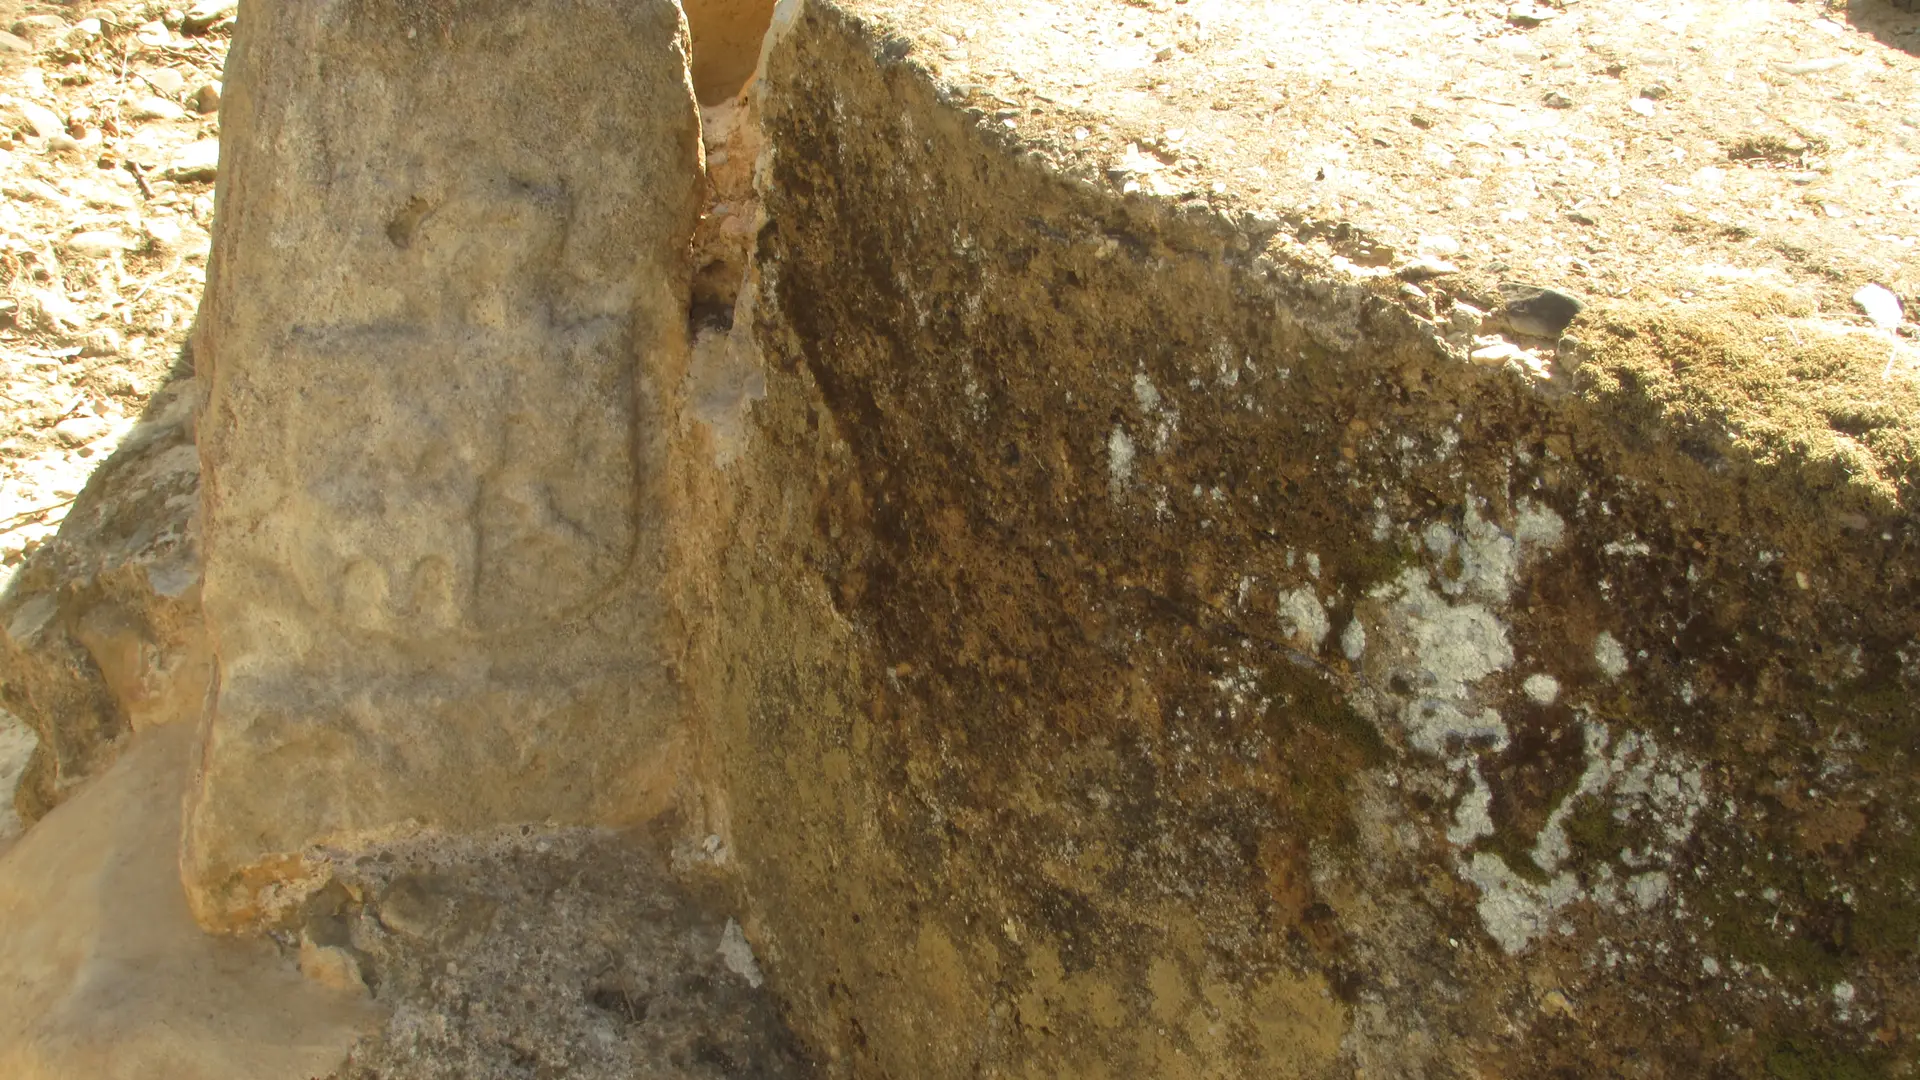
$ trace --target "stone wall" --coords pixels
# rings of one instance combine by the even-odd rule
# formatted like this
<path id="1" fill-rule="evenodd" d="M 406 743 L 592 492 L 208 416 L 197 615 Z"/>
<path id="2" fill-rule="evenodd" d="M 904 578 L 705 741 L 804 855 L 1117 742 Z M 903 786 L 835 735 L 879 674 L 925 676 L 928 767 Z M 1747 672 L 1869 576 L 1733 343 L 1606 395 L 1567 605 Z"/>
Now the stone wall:
<path id="1" fill-rule="evenodd" d="M 1909 1063 L 1916 1012 L 1912 737 L 1920 623 L 1911 511 L 1822 463 L 1758 463 L 1707 425 L 1662 416 L 1645 350 L 1680 368 L 1734 344 L 1721 313 L 1604 306 L 1574 325 L 1560 355 L 1583 368 L 1551 384 L 1459 362 L 1397 303 L 1274 253 L 1268 225 L 1109 196 L 1025 156 L 993 114 L 957 107 L 882 28 L 816 3 L 788 27 L 765 72 L 762 229 L 750 317 L 768 381 L 724 490 L 735 511 L 717 601 L 725 698 L 716 715 L 732 832 L 774 977 L 807 1035 L 848 1075 L 873 1076 L 1763 1075 L 1847 1075 Z M 1877 366 L 1874 347 L 1831 336 L 1805 345 Z"/>

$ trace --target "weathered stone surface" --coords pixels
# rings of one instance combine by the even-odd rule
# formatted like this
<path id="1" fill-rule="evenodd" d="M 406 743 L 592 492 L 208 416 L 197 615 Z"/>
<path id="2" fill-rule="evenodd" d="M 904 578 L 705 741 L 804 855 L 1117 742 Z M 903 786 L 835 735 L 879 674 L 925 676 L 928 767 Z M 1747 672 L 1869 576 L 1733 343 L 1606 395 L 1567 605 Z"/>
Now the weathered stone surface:
<path id="1" fill-rule="evenodd" d="M 189 816 L 186 867 L 200 917 L 216 927 L 263 915 L 302 890 L 300 853 L 314 843 L 350 844 L 417 830 L 475 830 L 507 822 L 623 822 L 657 813 L 678 783 L 684 743 L 672 681 L 675 619 L 661 588 L 671 401 L 686 359 L 686 247 L 699 206 L 698 132 L 679 7 L 664 0 L 387 4 L 335 1 L 243 7 L 226 79 L 215 248 L 197 348 L 208 399 L 200 440 L 206 472 L 206 607 L 219 669 L 201 780 Z"/>
<path id="2" fill-rule="evenodd" d="M 362 996 L 327 991 L 302 978 L 269 942 L 215 939 L 202 933 L 189 912 L 178 874 L 179 806 L 193 762 L 193 727 L 176 724 L 135 735 L 119 760 L 0 856 L 0 1073 L 18 1080 L 149 1080 L 306 1080 L 333 1071 L 378 1017 Z"/>
<path id="3" fill-rule="evenodd" d="M 355 1048 L 341 1080 L 512 1080 L 535 1073 L 587 1080 L 656 1076 L 709 1080 L 733 1077 L 792 1080 L 812 1075 L 805 1056 L 779 1017 L 777 999 L 752 970 L 753 958 L 729 913 L 738 909 L 726 881 L 709 873 L 677 874 L 659 835 L 578 829 L 524 836 L 519 830 L 455 843 L 403 843 L 339 866 L 336 883 L 305 904 L 299 935 L 309 952 L 328 952 L 366 978 L 392 1013 L 376 1034 Z"/>
<path id="4" fill-rule="evenodd" d="M 1474 202 L 1416 207 L 1462 236 L 1428 235 L 1393 200 L 1499 166 L 1529 201 L 1560 179 L 1550 145 L 1473 158 L 1343 126 L 1387 112 L 1350 91 L 1368 42 L 1326 36 L 1338 6 L 1008 1 L 985 24 L 968 4 L 786 2 L 757 94 L 695 114 L 671 4 L 340 1 L 248 7 L 225 92 L 219 247 L 204 317 L 207 606 L 219 675 L 189 819 L 185 871 L 207 925 L 273 928 L 315 982 L 371 990 L 396 1010 L 349 1076 L 614 1074 L 646 1064 L 731 1072 L 801 1068 L 754 989 L 763 977 L 833 1076 L 1906 1076 L 1920 1055 L 1920 793 L 1913 760 L 1920 680 L 1919 400 L 1891 333 L 1820 315 L 1842 278 L 1901 273 L 1898 242 L 1820 217 L 1791 253 L 1728 224 L 1586 264 L 1596 289 L 1569 286 L 1554 228 L 1601 223 Z M 657 895 L 623 839 L 548 826 L 647 820 L 674 802 L 683 863 L 740 865 L 738 901 Z M 1647 42 L 1623 0 L 1568 14 L 1431 5 L 1400 17 L 1463 33 L 1490 21 L 1526 56 L 1599 9 Z M 1670 99 L 1735 92 L 1680 71 L 1657 99 L 1612 86 L 1561 98 L 1574 143 L 1625 131 L 1588 102 L 1652 121 Z M 1791 178 L 1759 171 L 1724 194 L 1758 214 Z M 1465 58 L 1432 63 L 1391 53 L 1436 100 Z M 1665 195 L 1658 166 L 1635 166 L 1615 214 Z M 1472 116 L 1420 117 L 1412 129 L 1486 141 Z M 1891 62 L 1861 78 L 1919 86 L 1920 68 Z M 1660 129 L 1698 149 L 1713 133 L 1676 119 Z M 700 1040 L 688 1025 L 738 1022 L 738 1040 Z M 1875 185 L 1904 158 L 1858 160 Z"/>
<path id="5" fill-rule="evenodd" d="M 1571 327 L 1547 374 L 1466 364 L 1439 286 L 1410 303 L 1394 278 L 1355 271 L 1367 226 L 1229 213 L 1179 185 L 1150 200 L 1179 151 L 1115 179 L 1055 136 L 1083 124 L 1111 146 L 1173 120 L 1158 93 L 1064 96 L 1105 5 L 1013 5 L 953 44 L 962 10 L 853 0 L 783 8 L 760 102 L 765 218 L 733 334 L 763 351 L 764 397 L 751 403 L 715 498 L 733 514 L 716 588 L 715 741 L 762 956 L 798 1027 L 847 1076 L 1909 1076 L 1920 1059 L 1920 839 L 1914 739 L 1920 719 L 1920 552 L 1911 383 L 1886 376 L 1888 343 L 1762 291 L 1672 305 L 1596 299 Z M 1259 114 L 1212 81 L 1218 111 L 1192 123 L 1259 148 Z M 1312 170 L 1272 176 L 1263 196 L 1306 190 Z"/>
<path id="6" fill-rule="evenodd" d="M 199 603 L 200 571 L 195 519 L 198 508 L 198 462 L 193 443 L 197 383 L 182 376 L 157 391 L 140 423 L 90 477 L 56 536 L 31 555 L 0 597 L 0 691 L 8 708 L 38 734 L 38 747 L 14 798 L 23 819 L 33 822 L 111 760 L 120 739 L 130 731 L 181 721 L 196 723 L 206 694 L 210 669 Z"/>

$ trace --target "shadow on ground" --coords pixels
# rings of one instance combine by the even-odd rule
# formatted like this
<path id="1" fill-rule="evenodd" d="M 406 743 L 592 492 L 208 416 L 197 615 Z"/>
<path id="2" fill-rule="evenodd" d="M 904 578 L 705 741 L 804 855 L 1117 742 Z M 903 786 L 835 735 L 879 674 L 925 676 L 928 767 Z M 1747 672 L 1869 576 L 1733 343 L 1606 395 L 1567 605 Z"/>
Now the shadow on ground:
<path id="1" fill-rule="evenodd" d="M 1844 11 L 1846 21 L 1856 29 L 1871 36 L 1882 44 L 1920 56 L 1920 0 L 1846 0 Z"/>

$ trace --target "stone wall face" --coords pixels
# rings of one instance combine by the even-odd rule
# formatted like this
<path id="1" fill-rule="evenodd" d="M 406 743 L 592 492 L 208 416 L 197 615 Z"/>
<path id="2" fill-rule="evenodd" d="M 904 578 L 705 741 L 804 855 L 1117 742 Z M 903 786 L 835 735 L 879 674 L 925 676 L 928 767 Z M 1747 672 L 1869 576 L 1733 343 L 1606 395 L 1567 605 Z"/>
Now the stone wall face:
<path id="1" fill-rule="evenodd" d="M 248 881 L 299 877 L 288 861 L 308 846 L 413 830 L 465 830 L 512 822 L 621 822 L 655 814 L 671 796 L 684 744 L 672 682 L 671 604 L 662 591 L 668 421 L 685 356 L 686 271 L 681 264 L 700 199 L 698 121 L 687 76 L 684 20 L 671 2 L 383 3 L 336 1 L 246 8 L 230 64 L 216 247 L 197 347 L 207 395 L 204 419 L 206 606 L 219 673 L 186 849 L 201 918 L 219 926 L 259 915 L 266 900 Z"/>
<path id="2" fill-rule="evenodd" d="M 1082 189 L 1009 153 L 993 121 L 950 104 L 876 32 L 826 5 L 809 5 L 769 56 L 752 334 L 765 354 L 766 390 L 720 495 L 733 517 L 717 581 L 716 752 L 759 945 L 795 1019 L 840 1075 L 932 1077 L 1610 1075 L 1857 1075 L 1911 1061 L 1916 948 L 1913 745 L 1920 642 L 1913 516 L 1812 468 L 1745 461 L 1708 433 L 1657 422 L 1636 384 L 1609 365 L 1623 342 L 1679 339 L 1657 316 L 1626 308 L 1590 312 L 1588 366 L 1564 393 L 1450 360 L 1391 304 L 1260 254 L 1260 230 Z"/>

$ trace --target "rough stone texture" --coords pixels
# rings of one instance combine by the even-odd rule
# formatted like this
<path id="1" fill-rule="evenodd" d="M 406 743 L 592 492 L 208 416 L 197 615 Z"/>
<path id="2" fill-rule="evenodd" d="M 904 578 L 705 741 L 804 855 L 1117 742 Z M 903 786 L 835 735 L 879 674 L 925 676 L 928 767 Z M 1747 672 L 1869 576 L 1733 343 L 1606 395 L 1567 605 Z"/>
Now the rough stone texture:
<path id="1" fill-rule="evenodd" d="M 1553 374 L 1467 363 L 1445 310 L 1414 311 L 1393 275 L 1357 274 L 1285 220 L 1119 190 L 1128 177 L 1083 170 L 1026 131 L 1063 132 L 1087 114 L 1015 89 L 1058 74 L 984 29 L 968 60 L 1001 97 L 948 80 L 934 19 L 973 8 L 845 2 L 783 7 L 760 101 L 762 227 L 732 336 L 762 351 L 765 381 L 713 496 L 733 521 L 714 594 L 716 754 L 768 974 L 836 1076 L 1907 1076 L 1920 1060 L 1920 832 L 1914 749 L 1920 681 L 1920 530 L 1914 515 L 1913 384 L 1889 376 L 1888 343 L 1760 290 L 1678 306 L 1596 301 L 1552 353 Z M 1060 26 L 1121 6 L 1052 5 Z"/>
<path id="2" fill-rule="evenodd" d="M 206 695 L 210 668 L 200 610 L 200 560 L 196 534 L 198 462 L 193 443 L 197 383 L 188 375 L 165 384 L 117 450 L 91 475 L 57 534 L 32 555 L 0 595 L 0 693 L 8 709 L 35 730 L 39 744 L 13 798 L 23 820 L 35 821 L 109 761 L 127 732 L 179 721 L 197 722 Z"/>
<path id="3" fill-rule="evenodd" d="M 753 985 L 763 974 L 828 1075 L 862 1077 L 1911 1077 L 1920 1066 L 1920 773 L 1920 445 L 1908 343 L 1834 311 L 1864 273 L 1908 291 L 1904 208 L 1862 238 L 1842 214 L 1768 210 L 1788 175 L 1688 174 L 1788 235 L 1762 246 L 1739 219 L 1689 211 L 1679 240 L 1642 229 L 1669 162 L 1729 145 L 1668 101 L 1739 102 L 1741 86 L 1684 70 L 1658 89 L 1564 79 L 1652 127 L 1582 106 L 1563 141 L 1616 153 L 1623 225 L 1580 271 L 1538 209 L 1603 218 L 1563 190 L 1589 159 L 1528 135 L 1557 104 L 1495 100 L 1498 121 L 1417 112 L 1406 124 L 1502 152 L 1433 154 L 1404 132 L 1354 128 L 1340 155 L 1303 137 L 1379 118 L 1356 60 L 1409 69 L 1434 100 L 1477 101 L 1522 58 L 1649 48 L 1674 30 L 1616 0 L 1555 12 L 1428 5 L 784 2 L 757 90 L 740 104 L 684 67 L 672 5 L 336 2 L 247 7 L 225 95 L 220 232 L 202 337 L 208 613 L 220 669 L 185 860 L 203 922 L 268 928 L 315 982 L 373 993 L 395 1011 L 346 1076 L 799 1072 L 803 1064 Z M 1885 151 L 1857 168 L 1878 191 L 1915 159 L 1880 114 L 1788 96 L 1784 112 Z M 1920 84 L 1913 60 L 1848 39 L 1845 79 L 1862 101 Z M 1402 201 L 1502 168 L 1501 199 L 1418 206 L 1461 237 L 1441 253 Z M 1769 3 L 1701 8 L 1747 34 L 1769 14 L 1796 34 L 1848 35 Z M 1508 59 L 1421 59 L 1394 43 L 1470 30 Z M 648 820 L 677 846 L 676 884 L 633 836 L 546 827 Z"/>
<path id="4" fill-rule="evenodd" d="M 4 853 L 24 830 L 25 824 L 17 813 L 11 797 L 31 760 L 38 741 L 33 732 L 10 714 L 0 713 L 0 793 L 7 796 L 0 804 L 0 853 Z"/>
<path id="5" fill-rule="evenodd" d="M 700 848 L 696 867 L 672 859 L 657 837 L 580 830 L 525 836 L 515 832 L 462 844 L 403 844 L 341 864 L 333 885 L 306 903 L 297 936 L 306 953 L 325 952 L 340 957 L 392 1012 L 377 1034 L 357 1047 L 340 1080 L 501 1080 L 542 1075 L 594 1080 L 663 1075 L 691 1080 L 795 1080 L 812 1074 L 779 1013 L 737 924 L 725 914 L 737 905 Z"/>
<path id="6" fill-rule="evenodd" d="M 208 396 L 204 420 L 206 605 L 219 671 L 200 782 L 189 816 L 186 867 L 200 918 L 218 927 L 269 914 L 317 882 L 302 877 L 300 854 L 307 846 L 518 822 L 613 823 L 649 818 L 667 804 L 682 771 L 685 745 L 672 678 L 675 619 L 661 590 L 670 402 L 685 362 L 687 272 L 680 264 L 699 208 L 698 130 L 678 6 L 659 0 L 382 4 L 337 1 L 243 6 L 224 90 L 215 251 L 196 349 Z"/>
<path id="7" fill-rule="evenodd" d="M 691 75 L 698 99 L 704 105 L 720 103 L 730 99 L 742 89 L 754 71 L 773 5 L 765 0 L 691 0 L 684 5 L 692 39 Z"/>
<path id="8" fill-rule="evenodd" d="M 177 864 L 180 819 L 177 812 L 192 765 L 193 727 L 173 725 L 136 735 L 114 765 L 52 813 L 0 859 L 0 1068 L 15 1080 L 150 1080 L 307 1080 L 335 1069 L 378 1016 L 363 996 L 324 989 L 301 977 L 269 942 L 225 940 L 205 936 L 193 921 L 180 886 Z"/>

